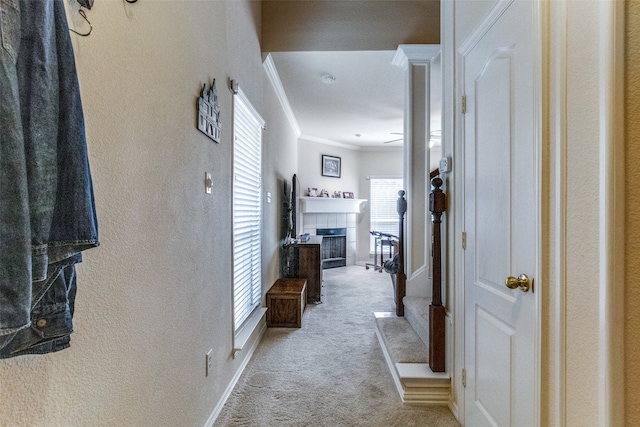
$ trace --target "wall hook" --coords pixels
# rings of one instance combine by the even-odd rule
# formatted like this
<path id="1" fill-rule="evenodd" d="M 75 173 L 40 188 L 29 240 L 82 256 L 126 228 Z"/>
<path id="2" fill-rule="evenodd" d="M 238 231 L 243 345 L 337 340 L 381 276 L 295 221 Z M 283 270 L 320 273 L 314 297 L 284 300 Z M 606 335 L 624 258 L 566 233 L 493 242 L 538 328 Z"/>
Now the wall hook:
<path id="1" fill-rule="evenodd" d="M 84 19 L 89 25 L 90 29 L 87 33 L 80 33 L 70 28 L 70 32 L 71 31 L 79 35 L 84 37 L 89 36 L 92 32 L 92 25 L 87 16 L 86 17 L 86 12 L 81 8 L 78 12 Z"/>

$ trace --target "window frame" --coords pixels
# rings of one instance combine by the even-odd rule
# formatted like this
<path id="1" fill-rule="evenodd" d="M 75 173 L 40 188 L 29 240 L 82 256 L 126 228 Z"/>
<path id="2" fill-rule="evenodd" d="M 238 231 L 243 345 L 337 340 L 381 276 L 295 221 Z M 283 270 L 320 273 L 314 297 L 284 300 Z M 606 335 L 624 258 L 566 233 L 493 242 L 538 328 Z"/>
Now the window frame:
<path id="1" fill-rule="evenodd" d="M 404 188 L 404 179 L 400 176 L 371 176 L 369 185 L 370 189 L 369 206 L 369 214 L 370 230 L 386 233 L 398 236 L 399 230 L 399 217 L 397 213 L 397 191 Z M 399 181 L 400 187 L 386 192 L 390 195 L 393 191 L 393 202 L 385 202 L 386 207 L 390 209 L 383 213 L 385 214 L 385 218 L 375 220 L 373 215 L 381 209 L 377 205 L 378 200 L 383 198 L 376 196 L 377 188 L 374 188 L 375 181 Z M 371 234 L 369 241 L 369 254 L 375 254 L 375 238 Z M 395 227 L 378 227 L 377 222 L 386 221 L 394 224 Z"/>
<path id="2" fill-rule="evenodd" d="M 234 332 L 236 336 L 240 333 L 262 302 L 262 234 L 262 198 L 261 193 L 262 171 L 262 132 L 265 122 L 239 87 L 233 98 L 233 117 L 232 210 L 233 284 L 233 318 Z"/>

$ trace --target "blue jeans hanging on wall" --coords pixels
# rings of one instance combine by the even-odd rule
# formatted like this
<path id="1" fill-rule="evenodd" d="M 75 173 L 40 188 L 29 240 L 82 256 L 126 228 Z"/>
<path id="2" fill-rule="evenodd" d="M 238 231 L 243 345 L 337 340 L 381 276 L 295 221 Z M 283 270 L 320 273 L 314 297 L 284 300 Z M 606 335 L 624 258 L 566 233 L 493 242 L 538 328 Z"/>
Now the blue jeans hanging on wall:
<path id="1" fill-rule="evenodd" d="M 55 345 L 46 350 L 42 343 L 51 341 L 60 332 L 50 333 L 32 324 L 32 320 L 55 329 L 58 322 L 52 318 L 43 319 L 33 314 L 61 312 L 55 306 L 66 305 L 62 318 L 68 318 L 67 337 L 71 330 L 70 322 L 75 294 L 75 264 L 81 260 L 80 252 L 98 245 L 98 232 L 92 185 L 87 153 L 83 115 L 74 57 L 62 0 L 0 0 L 0 34 L 3 43 L 0 55 L 0 203 L 0 357 L 13 357 L 18 346 L 21 354 L 50 352 L 61 348 Z M 29 340 L 31 346 L 16 345 L 34 332 L 42 338 L 38 341 Z"/>

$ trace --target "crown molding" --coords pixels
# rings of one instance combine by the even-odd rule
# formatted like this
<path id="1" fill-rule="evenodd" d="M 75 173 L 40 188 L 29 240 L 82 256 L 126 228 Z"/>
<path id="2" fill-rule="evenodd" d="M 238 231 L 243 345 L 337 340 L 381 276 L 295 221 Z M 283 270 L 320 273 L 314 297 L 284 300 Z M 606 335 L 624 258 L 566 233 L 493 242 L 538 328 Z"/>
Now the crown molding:
<path id="1" fill-rule="evenodd" d="M 401 68 L 406 69 L 408 64 L 425 65 L 439 56 L 441 47 L 439 44 L 402 44 L 398 46 L 395 56 L 392 60 L 392 64 Z"/>
<path id="2" fill-rule="evenodd" d="M 268 54 L 263 62 L 263 66 L 270 81 L 274 89 L 286 116 L 297 137 L 301 136 L 301 130 L 287 97 L 285 91 L 273 60 L 271 54 Z"/>

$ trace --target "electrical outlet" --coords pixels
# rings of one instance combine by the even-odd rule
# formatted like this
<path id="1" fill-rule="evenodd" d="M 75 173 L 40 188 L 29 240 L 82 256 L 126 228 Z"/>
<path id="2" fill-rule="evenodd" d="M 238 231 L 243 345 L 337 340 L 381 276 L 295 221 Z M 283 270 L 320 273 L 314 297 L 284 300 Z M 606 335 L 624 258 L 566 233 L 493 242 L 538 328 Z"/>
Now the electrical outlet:
<path id="1" fill-rule="evenodd" d="M 208 377 L 212 369 L 212 353 L 213 349 L 210 349 L 206 354 L 206 355 L 205 376 Z"/>

